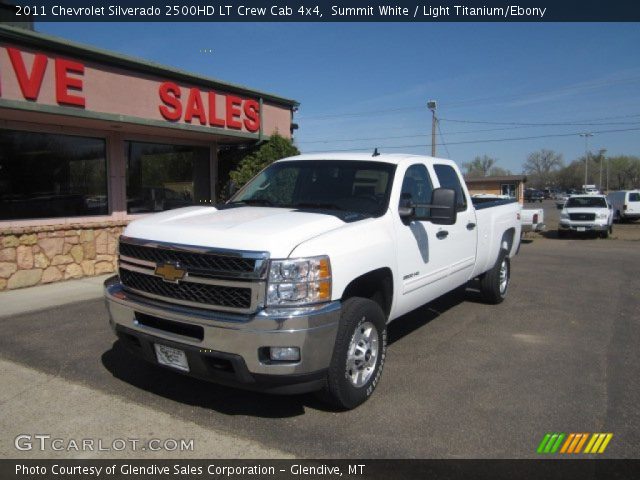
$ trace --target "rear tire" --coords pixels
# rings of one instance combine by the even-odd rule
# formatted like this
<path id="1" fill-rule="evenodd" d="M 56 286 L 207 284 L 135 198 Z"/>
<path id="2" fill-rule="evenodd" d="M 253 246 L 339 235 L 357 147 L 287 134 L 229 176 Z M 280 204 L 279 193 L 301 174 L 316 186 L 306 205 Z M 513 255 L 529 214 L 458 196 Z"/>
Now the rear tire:
<path id="1" fill-rule="evenodd" d="M 501 250 L 496 263 L 493 268 L 484 274 L 480 281 L 480 291 L 482 299 L 487 303 L 494 304 L 500 304 L 506 297 L 510 280 L 510 260 L 505 250 Z"/>
<path id="2" fill-rule="evenodd" d="M 368 298 L 352 297 L 343 303 L 339 328 L 336 338 L 332 359 L 327 375 L 327 385 L 321 394 L 322 398 L 333 406 L 345 410 L 352 409 L 363 403 L 370 397 L 380 380 L 385 361 L 387 344 L 386 316 L 378 304 Z"/>

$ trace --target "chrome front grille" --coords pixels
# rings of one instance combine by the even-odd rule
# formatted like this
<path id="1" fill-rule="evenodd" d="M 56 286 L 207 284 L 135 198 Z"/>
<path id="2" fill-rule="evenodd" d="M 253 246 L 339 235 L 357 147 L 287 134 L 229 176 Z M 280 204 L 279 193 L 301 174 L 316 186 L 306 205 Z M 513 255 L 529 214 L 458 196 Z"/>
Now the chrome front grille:
<path id="1" fill-rule="evenodd" d="M 137 291 L 187 302 L 208 305 L 215 305 L 229 308 L 250 310 L 252 292 L 251 288 L 234 287 L 188 282 L 169 283 L 156 276 L 132 271 L 125 268 L 120 268 L 120 278 L 123 285 Z"/>
<path id="2" fill-rule="evenodd" d="M 262 265 L 261 259 L 248 257 L 236 256 L 232 254 L 207 253 L 176 249 L 160 246 L 147 246 L 130 243 L 121 240 L 119 247 L 119 253 L 121 257 L 140 260 L 157 264 L 167 262 L 178 262 L 190 272 L 200 272 L 213 275 L 242 278 L 260 277 Z"/>
<path id="3" fill-rule="evenodd" d="M 594 221 L 595 219 L 595 213 L 569 213 L 569 216 L 570 220 L 577 221 Z"/>
<path id="4" fill-rule="evenodd" d="M 233 251 L 134 239 L 122 236 L 120 240 L 119 249 L 119 275 L 124 288 L 138 294 L 171 303 L 230 312 L 253 313 L 264 304 L 268 256 L 266 252 Z M 171 273 L 179 272 L 176 277 L 167 276 L 164 272 L 168 265 Z"/>

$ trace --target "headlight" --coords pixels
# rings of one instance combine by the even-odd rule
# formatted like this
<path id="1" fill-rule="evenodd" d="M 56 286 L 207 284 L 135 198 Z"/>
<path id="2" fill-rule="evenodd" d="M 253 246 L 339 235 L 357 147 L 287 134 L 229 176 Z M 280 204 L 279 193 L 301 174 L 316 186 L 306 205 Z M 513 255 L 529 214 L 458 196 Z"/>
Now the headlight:
<path id="1" fill-rule="evenodd" d="M 325 256 L 280 260 L 272 260 L 270 264 L 267 291 L 267 306 L 295 306 L 323 302 L 331 299 L 331 270 L 329 258 Z"/>
<path id="2" fill-rule="evenodd" d="M 560 215 L 560 218 L 563 219 L 569 219 L 569 214 L 567 212 L 563 211 L 562 211 Z"/>
<path id="3" fill-rule="evenodd" d="M 602 213 L 598 213 L 597 216 L 598 219 L 604 219 L 608 218 L 608 212 L 600 212 Z"/>

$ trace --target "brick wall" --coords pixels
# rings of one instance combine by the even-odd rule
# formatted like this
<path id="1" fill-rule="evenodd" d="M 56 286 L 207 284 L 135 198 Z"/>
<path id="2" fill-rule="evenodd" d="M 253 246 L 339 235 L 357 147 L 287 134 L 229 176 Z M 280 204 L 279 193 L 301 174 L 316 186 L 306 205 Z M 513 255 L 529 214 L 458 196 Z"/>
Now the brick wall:
<path id="1" fill-rule="evenodd" d="M 7 227 L 0 229 L 0 291 L 15 289 L 65 280 L 116 272 L 116 253 L 117 241 L 127 222 L 120 221 L 91 224 L 76 224 L 29 227 Z"/>

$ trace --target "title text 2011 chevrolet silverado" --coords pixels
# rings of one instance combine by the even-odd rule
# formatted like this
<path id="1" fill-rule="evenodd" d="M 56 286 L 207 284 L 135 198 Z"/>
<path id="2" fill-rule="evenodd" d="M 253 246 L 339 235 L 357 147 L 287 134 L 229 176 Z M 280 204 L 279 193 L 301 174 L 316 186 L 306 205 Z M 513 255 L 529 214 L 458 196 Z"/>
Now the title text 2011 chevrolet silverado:
<path id="1" fill-rule="evenodd" d="M 291 393 L 319 390 L 339 408 L 353 408 L 368 399 L 379 382 L 386 356 L 388 323 L 477 277 L 484 300 L 499 304 L 506 296 L 510 278 L 510 259 L 517 251 L 520 239 L 520 205 L 513 200 L 477 199 L 475 206 L 453 161 L 412 155 L 316 154 L 296 156 L 275 162 L 260 173 L 226 203 L 215 207 L 195 206 L 163 212 L 130 222 L 119 242 L 119 275 L 105 282 L 105 292 L 111 325 L 124 345 L 147 360 L 193 376 L 225 384 L 278 393 Z"/>

